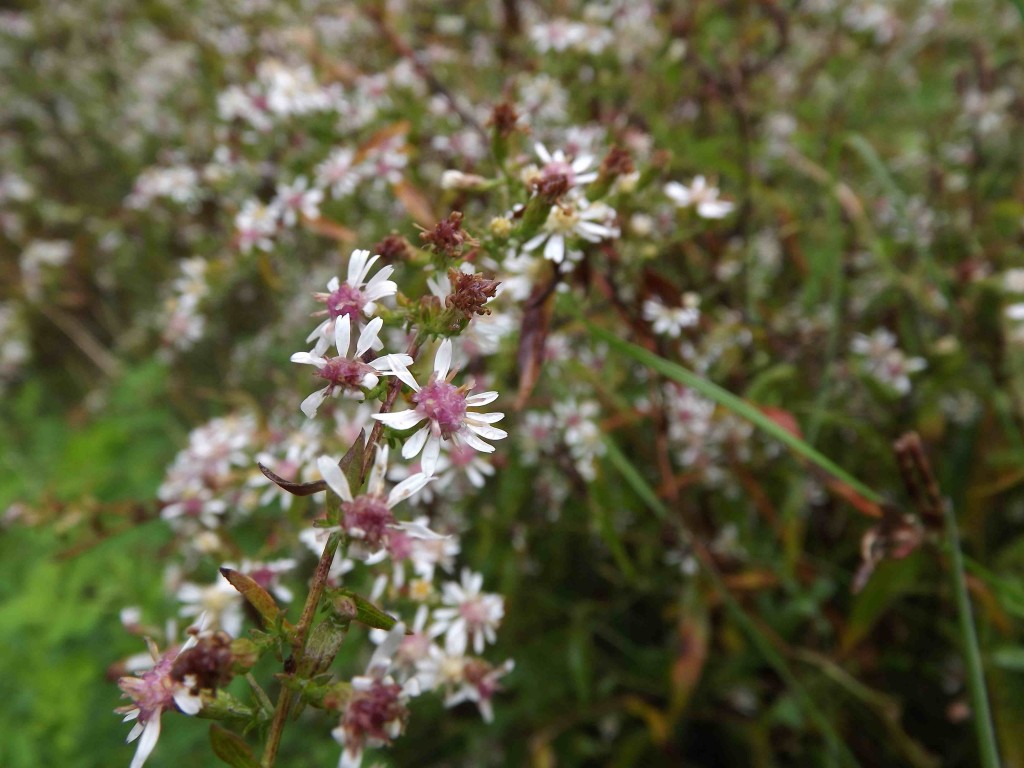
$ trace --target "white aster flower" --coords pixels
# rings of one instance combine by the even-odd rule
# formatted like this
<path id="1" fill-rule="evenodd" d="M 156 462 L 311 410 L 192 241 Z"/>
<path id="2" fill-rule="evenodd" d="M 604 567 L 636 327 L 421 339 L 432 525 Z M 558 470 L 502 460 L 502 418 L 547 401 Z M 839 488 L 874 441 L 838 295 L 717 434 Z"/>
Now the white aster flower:
<path id="1" fill-rule="evenodd" d="M 479 413 L 467 409 L 486 405 L 497 399 L 498 392 L 489 391 L 467 396 L 468 387 L 456 387 L 448 381 L 455 373 L 449 371 L 452 357 L 452 341 L 446 338 L 438 347 L 429 383 L 421 387 L 406 367 L 393 355 L 391 359 L 395 363 L 394 374 L 415 391 L 412 397 L 415 407 L 404 411 L 374 415 L 375 419 L 396 430 L 407 430 L 426 420 L 426 424 L 405 441 L 402 451 L 403 458 L 411 459 L 422 452 L 421 465 L 427 475 L 433 474 L 442 445 L 450 441 L 459 444 L 465 443 L 476 450 L 487 453 L 493 452 L 494 447 L 485 441 L 505 438 L 508 433 L 491 425 L 503 419 L 504 413 Z"/>
<path id="2" fill-rule="evenodd" d="M 543 244 L 543 256 L 556 264 L 561 264 L 566 257 L 572 260 L 579 258 L 579 252 L 571 250 L 567 245 L 570 240 L 576 238 L 593 243 L 618 237 L 620 233 L 618 228 L 611 224 L 615 216 L 615 211 L 604 203 L 597 202 L 592 204 L 583 198 L 564 201 L 552 207 L 541 232 L 523 244 L 523 250 L 528 253 L 534 251 Z"/>
<path id="3" fill-rule="evenodd" d="M 328 317 L 307 337 L 306 342 L 317 340 L 313 354 L 322 355 L 330 345 L 335 333 L 334 325 L 338 318 L 346 314 L 354 324 L 362 322 L 365 316 L 372 315 L 376 309 L 376 302 L 398 292 L 396 283 L 388 279 L 395 269 L 391 265 L 384 266 L 371 278 L 367 280 L 368 273 L 380 255 L 371 256 L 369 250 L 354 250 L 350 256 L 346 280 L 342 282 L 334 276 L 327 285 L 328 293 L 314 293 L 314 298 L 326 305 L 326 309 L 314 314 Z M 372 349 L 379 350 L 383 345 L 378 342 Z"/>
<path id="4" fill-rule="evenodd" d="M 719 191 L 716 187 L 708 185 L 704 176 L 698 175 L 694 179 L 690 187 L 674 181 L 666 184 L 664 188 L 665 194 L 680 208 L 695 206 L 700 217 L 708 219 L 720 219 L 732 212 L 735 206 L 732 202 L 718 199 Z"/>
<path id="5" fill-rule="evenodd" d="M 309 418 L 313 418 L 321 404 L 330 396 L 345 392 L 359 399 L 363 397 L 363 389 L 371 389 L 377 385 L 380 375 L 390 375 L 396 365 L 404 366 L 412 363 L 412 358 L 407 355 L 385 355 L 365 364 L 361 359 L 370 349 L 381 346 L 378 335 L 383 323 L 382 318 L 374 318 L 363 329 L 356 343 L 354 352 L 350 351 L 351 323 L 348 315 L 343 315 L 334 323 L 335 343 L 339 355 L 335 357 L 322 357 L 315 348 L 312 352 L 297 352 L 290 357 L 292 362 L 315 366 L 315 376 L 327 380 L 327 385 L 304 399 L 299 408 Z"/>
<path id="6" fill-rule="evenodd" d="M 483 575 L 463 568 L 460 582 L 448 582 L 444 584 L 442 600 L 446 607 L 434 611 L 430 634 L 434 637 L 445 635 L 445 651 L 451 655 L 463 655 L 471 644 L 476 655 L 483 653 L 486 643 L 495 643 L 496 631 L 504 615 L 504 601 L 501 595 L 482 593 Z"/>

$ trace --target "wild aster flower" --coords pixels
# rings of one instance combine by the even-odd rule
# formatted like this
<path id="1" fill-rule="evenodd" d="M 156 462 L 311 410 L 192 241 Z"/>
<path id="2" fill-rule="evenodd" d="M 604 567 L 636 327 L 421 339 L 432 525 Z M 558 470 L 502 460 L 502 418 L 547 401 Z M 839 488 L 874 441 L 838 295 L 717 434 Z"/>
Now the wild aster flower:
<path id="1" fill-rule="evenodd" d="M 505 415 L 499 412 L 489 413 L 470 412 L 467 408 L 483 406 L 497 399 L 498 392 L 489 391 L 467 396 L 468 387 L 455 387 L 449 380 L 454 374 L 449 372 L 452 355 L 452 341 L 446 338 L 439 346 L 435 356 L 434 369 L 427 384 L 422 387 L 416 382 L 406 366 L 399 365 L 395 355 L 391 359 L 396 363 L 394 374 L 415 391 L 412 397 L 415 407 L 404 411 L 374 415 L 375 419 L 396 430 L 408 430 L 426 419 L 427 424 L 406 440 L 402 450 L 402 458 L 411 459 L 423 452 L 421 463 L 424 473 L 430 475 L 435 471 L 442 444 L 452 441 L 458 444 L 463 442 L 478 451 L 491 453 L 495 448 L 484 440 L 504 439 L 508 433 L 491 425 L 501 420 Z"/>
<path id="2" fill-rule="evenodd" d="M 176 597 L 183 604 L 178 614 L 184 617 L 205 615 L 209 629 L 221 629 L 233 637 L 239 637 L 242 629 L 243 615 L 241 596 L 222 575 L 218 574 L 216 581 L 209 585 L 203 586 L 190 582 L 185 582 L 179 587 Z"/>
<path id="3" fill-rule="evenodd" d="M 319 457 L 317 464 L 325 481 L 331 489 L 341 497 L 341 527 L 351 538 L 360 541 L 368 555 L 386 549 L 390 551 L 393 532 L 397 531 L 416 538 L 443 538 L 419 522 L 398 522 L 391 511 L 397 504 L 414 495 L 430 481 L 430 477 L 420 472 L 403 480 L 386 493 L 386 477 L 389 450 L 385 445 L 378 449 L 365 493 L 357 497 L 353 496 L 347 479 L 335 459 L 325 456 Z"/>
<path id="4" fill-rule="evenodd" d="M 446 607 L 435 610 L 430 632 L 433 637 L 444 635 L 446 652 L 456 656 L 464 654 L 471 641 L 474 653 L 482 654 L 486 643 L 495 643 L 496 631 L 504 615 L 504 600 L 500 595 L 481 592 L 483 575 L 463 568 L 460 582 L 446 582 L 443 587 L 442 601 Z"/>
<path id="5" fill-rule="evenodd" d="M 375 651 L 364 674 L 351 680 L 352 692 L 341 715 L 339 725 L 331 732 L 336 741 L 344 747 L 338 768 L 359 768 L 365 748 L 387 745 L 402 733 L 408 715 L 407 700 L 420 692 L 416 677 L 408 679 L 404 685 L 399 685 L 389 673 L 405 633 L 405 625 L 399 621 Z"/>
<path id="6" fill-rule="evenodd" d="M 300 215 L 308 219 L 317 219 L 320 215 L 320 205 L 323 200 L 323 191 L 317 188 L 309 188 L 309 180 L 304 176 L 298 176 L 291 185 L 281 184 L 277 185 L 276 195 L 272 203 L 280 212 L 282 224 L 286 227 L 291 227 L 295 226 Z"/>
<path id="7" fill-rule="evenodd" d="M 918 357 L 908 358 L 904 352 L 896 347 L 896 336 L 885 328 L 878 328 L 869 336 L 862 334 L 856 334 L 851 343 L 851 350 L 863 358 L 865 371 L 880 383 L 902 395 L 909 394 L 911 387 L 910 375 L 925 369 L 927 365 L 925 360 Z"/>
<path id="8" fill-rule="evenodd" d="M 493 708 L 490 699 L 502 689 L 499 680 L 514 669 L 514 662 L 510 659 L 496 667 L 479 658 L 441 653 L 428 656 L 419 663 L 419 676 L 425 688 L 443 688 L 448 692 L 444 700 L 445 707 L 451 708 L 468 700 L 476 704 L 484 721 L 490 724 L 493 720 Z"/>
<path id="9" fill-rule="evenodd" d="M 315 376 L 328 381 L 326 386 L 306 397 L 299 407 L 308 418 L 313 418 L 321 404 L 330 396 L 343 392 L 362 398 L 362 389 L 371 389 L 377 385 L 380 375 L 392 375 L 394 365 L 407 365 L 412 363 L 412 358 L 407 355 L 389 355 L 364 363 L 361 358 L 372 348 L 380 345 L 378 334 L 383 322 L 382 318 L 374 318 L 363 329 L 356 343 L 354 354 L 350 351 L 351 322 L 348 315 L 342 315 L 335 323 L 335 345 L 340 355 L 333 357 L 322 357 L 317 351 L 296 353 L 291 356 L 291 362 L 313 365 L 316 369 Z"/>
<path id="10" fill-rule="evenodd" d="M 360 323 L 365 315 L 372 315 L 379 300 L 397 293 L 397 284 L 388 279 L 395 269 L 391 265 L 384 266 L 369 281 L 366 276 L 380 255 L 371 255 L 368 250 L 354 250 L 350 256 L 346 281 L 341 283 L 337 277 L 332 278 L 327 285 L 328 293 L 314 293 L 315 300 L 325 303 L 326 309 L 316 313 L 315 316 L 328 316 L 307 338 L 307 342 L 317 339 L 314 355 L 323 355 L 335 334 L 334 324 L 340 316 L 348 316 L 353 324 Z M 381 345 L 372 348 L 380 349 Z"/>
<path id="11" fill-rule="evenodd" d="M 592 243 L 596 243 L 606 239 L 618 238 L 620 229 L 609 223 L 615 218 L 615 211 L 601 202 L 591 204 L 582 197 L 575 200 L 566 201 L 552 207 L 541 232 L 522 245 L 523 250 L 530 254 L 543 244 L 543 257 L 559 265 L 567 256 L 571 259 L 579 258 L 579 252 L 569 249 L 567 244 L 571 239 L 576 238 Z"/>
<path id="12" fill-rule="evenodd" d="M 683 307 L 667 307 L 657 298 L 647 299 L 643 305 L 643 314 L 645 319 L 653 324 L 653 330 L 655 334 L 663 334 L 676 339 L 683 328 L 694 327 L 700 320 L 700 297 L 692 292 L 688 292 L 683 295 Z"/>
<path id="13" fill-rule="evenodd" d="M 346 197 L 353 192 L 361 179 L 359 167 L 355 163 L 355 152 L 349 148 L 336 148 L 329 154 L 327 158 L 316 167 L 316 181 L 319 186 L 330 189 L 334 198 L 338 199 Z"/>
<path id="14" fill-rule="evenodd" d="M 170 677 L 174 663 L 180 654 L 196 645 L 197 641 L 194 634 L 180 647 L 173 647 L 160 654 L 154 642 L 146 638 L 154 665 L 140 676 L 124 676 L 117 682 L 124 695 L 132 700 L 132 704 L 117 708 L 115 712 L 125 715 L 124 722 L 136 721 L 128 735 L 127 742 L 140 741 L 129 768 L 141 768 L 155 748 L 161 731 L 161 716 L 164 711 L 176 709 L 186 715 L 196 715 L 200 710 L 202 705 L 200 697 L 192 692 L 191 680 L 177 681 Z"/>
<path id="15" fill-rule="evenodd" d="M 243 253 L 248 253 L 255 246 L 264 251 L 270 251 L 273 247 L 273 236 L 277 230 L 280 211 L 273 205 L 266 205 L 258 200 L 247 200 L 235 217 L 235 224 L 239 247 Z"/>
<path id="16" fill-rule="evenodd" d="M 538 174 L 541 179 L 551 179 L 555 177 L 564 177 L 570 189 L 588 184 L 598 178 L 598 171 L 590 170 L 595 161 L 594 156 L 587 154 L 581 154 L 571 159 L 560 149 L 552 153 L 541 143 L 536 143 L 534 148 L 536 153 L 544 164 Z"/>
<path id="17" fill-rule="evenodd" d="M 704 176 L 697 175 L 689 188 L 677 182 L 670 182 L 665 185 L 664 192 L 679 208 L 686 208 L 696 206 L 698 215 L 703 218 L 710 219 L 720 219 L 732 212 L 735 206 L 732 202 L 718 199 L 719 191 L 716 187 L 708 185 Z"/>

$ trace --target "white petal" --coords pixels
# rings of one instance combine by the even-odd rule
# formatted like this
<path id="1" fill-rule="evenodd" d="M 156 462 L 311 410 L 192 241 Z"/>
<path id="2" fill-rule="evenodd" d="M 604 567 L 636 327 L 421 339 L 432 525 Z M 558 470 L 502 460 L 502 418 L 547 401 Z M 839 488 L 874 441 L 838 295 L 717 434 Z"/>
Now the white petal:
<path id="1" fill-rule="evenodd" d="M 523 251 L 528 253 L 534 251 L 545 239 L 549 237 L 549 233 L 545 232 L 542 232 L 524 243 L 522 247 Z"/>
<path id="2" fill-rule="evenodd" d="M 488 424 L 495 423 L 503 419 L 504 413 L 500 412 L 482 413 L 477 413 L 471 412 L 466 414 L 466 423 L 481 423 Z"/>
<path id="3" fill-rule="evenodd" d="M 378 317 L 371 320 L 364 328 L 360 334 L 357 344 L 356 351 L 356 357 L 360 357 L 378 341 L 378 335 L 383 323 L 383 319 Z"/>
<path id="4" fill-rule="evenodd" d="M 150 718 L 145 725 L 134 757 L 129 768 L 141 768 L 152 752 L 156 745 L 160 735 L 161 727 L 160 718 L 161 714 L 158 710 Z"/>
<path id="5" fill-rule="evenodd" d="M 548 163 L 552 162 L 552 157 L 546 147 L 541 143 L 537 141 L 534 148 L 536 153 L 544 163 Z"/>
<path id="6" fill-rule="evenodd" d="M 356 250 L 351 253 L 349 262 L 346 282 L 353 287 L 357 287 L 361 282 L 366 270 L 369 250 Z"/>
<path id="7" fill-rule="evenodd" d="M 442 380 L 447 376 L 451 364 L 452 354 L 452 343 L 450 339 L 446 338 L 439 346 L 435 356 L 434 366 L 434 370 L 437 375 L 437 379 Z"/>
<path id="8" fill-rule="evenodd" d="M 437 540 L 444 540 L 451 537 L 439 534 L 420 523 L 412 522 L 402 522 L 394 527 L 400 530 L 411 538 L 436 541 Z"/>
<path id="9" fill-rule="evenodd" d="M 426 417 L 416 410 L 409 409 L 404 411 L 381 414 L 373 414 L 372 418 L 382 422 L 386 425 L 400 431 L 413 427 Z"/>
<path id="10" fill-rule="evenodd" d="M 423 472 L 428 475 L 433 475 L 436 469 L 438 459 L 441 447 L 441 438 L 432 434 L 424 449 L 420 461 Z"/>
<path id="11" fill-rule="evenodd" d="M 476 393 L 466 398 L 466 405 L 471 407 L 482 406 L 490 403 L 497 399 L 499 395 L 499 393 L 495 391 L 486 391 L 484 392 Z"/>
<path id="12" fill-rule="evenodd" d="M 403 447 L 403 456 L 409 458 L 418 455 L 422 449 L 429 434 L 429 427 L 424 427 L 409 438 Z"/>
<path id="13" fill-rule="evenodd" d="M 491 440 L 504 439 L 508 435 L 505 431 L 495 427 L 479 425 L 468 422 L 466 425 L 469 430 L 483 438 Z"/>
<path id="14" fill-rule="evenodd" d="M 556 264 L 560 264 L 563 261 L 565 253 L 565 240 L 563 236 L 559 234 L 553 234 L 548 240 L 544 248 L 543 254 L 544 258 L 549 260 Z"/>
<path id="15" fill-rule="evenodd" d="M 317 460 L 317 465 L 323 478 L 331 489 L 341 497 L 344 501 L 351 502 L 353 498 L 348 481 L 338 464 L 335 460 L 327 456 L 320 456 Z"/>
<path id="16" fill-rule="evenodd" d="M 486 453 L 491 453 L 495 451 L 494 447 L 485 442 L 470 431 L 465 431 L 459 435 L 465 442 L 476 450 Z"/>
<path id="17" fill-rule="evenodd" d="M 387 445 L 380 445 L 378 449 L 368 482 L 368 489 L 370 494 L 378 496 L 383 495 L 383 491 L 385 484 L 385 478 L 387 469 L 389 450 Z"/>
<path id="18" fill-rule="evenodd" d="M 301 411 L 310 419 L 314 418 L 320 405 L 322 404 L 329 394 L 330 387 L 328 386 L 311 394 L 304 399 L 300 405 Z"/>
<path id="19" fill-rule="evenodd" d="M 318 368 L 322 368 L 326 365 L 326 361 L 323 358 L 308 352 L 297 352 L 292 355 L 290 359 L 292 363 L 307 364 L 313 365 Z"/>
<path id="20" fill-rule="evenodd" d="M 338 290 L 340 286 L 340 281 L 338 277 L 334 275 L 329 281 L 327 285 L 328 291 L 332 293 Z"/>
<path id="21" fill-rule="evenodd" d="M 411 459 L 421 450 L 423 445 L 430 430 L 430 425 L 427 424 L 409 438 L 403 446 L 401 454 L 406 459 Z"/>
<path id="22" fill-rule="evenodd" d="M 387 358 L 389 362 L 392 373 L 397 376 L 400 380 L 415 391 L 419 392 L 420 388 L 408 368 L 408 364 L 404 361 L 410 356 L 406 355 L 388 355 Z"/>
<path id="23" fill-rule="evenodd" d="M 351 337 L 351 321 L 349 315 L 345 314 L 336 319 L 335 324 L 335 345 L 340 356 L 344 357 L 348 357 Z"/>
<path id="24" fill-rule="evenodd" d="M 431 478 L 423 473 L 417 473 L 408 477 L 394 487 L 388 495 L 387 504 L 389 508 L 412 496 L 424 487 L 431 479 Z"/>

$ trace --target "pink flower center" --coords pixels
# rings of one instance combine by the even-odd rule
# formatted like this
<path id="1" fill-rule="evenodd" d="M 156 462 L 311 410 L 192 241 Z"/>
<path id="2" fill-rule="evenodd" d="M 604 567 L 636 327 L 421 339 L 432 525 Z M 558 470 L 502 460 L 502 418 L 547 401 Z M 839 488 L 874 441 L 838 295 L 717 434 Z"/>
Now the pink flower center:
<path id="1" fill-rule="evenodd" d="M 343 505 L 343 526 L 353 537 L 363 539 L 372 550 L 379 549 L 391 532 L 389 528 L 394 522 L 394 517 L 383 498 L 365 495 L 355 498 L 352 502 L 348 502 Z"/>
<path id="2" fill-rule="evenodd" d="M 459 607 L 459 614 L 465 619 L 467 626 L 471 631 L 484 626 L 488 623 L 488 612 L 483 600 L 476 599 L 462 603 Z"/>
<path id="3" fill-rule="evenodd" d="M 442 436 L 447 439 L 462 429 L 466 412 L 466 401 L 465 394 L 453 385 L 445 381 L 432 381 L 412 397 L 413 401 L 417 404 L 418 410 L 429 418 L 437 427 L 440 431 Z"/>
<path id="4" fill-rule="evenodd" d="M 362 296 L 362 292 L 347 283 L 342 283 L 337 290 L 333 291 L 326 300 L 327 311 L 332 319 L 336 319 L 344 315 L 348 315 L 354 327 L 360 316 L 362 307 L 366 303 Z"/>
<path id="5" fill-rule="evenodd" d="M 406 709 L 400 700 L 401 687 L 394 683 L 375 682 L 369 690 L 356 692 L 348 704 L 343 719 L 343 725 L 347 738 L 353 745 L 362 746 L 368 739 L 388 743 L 391 739 L 391 724 L 404 718 Z"/>
<path id="6" fill-rule="evenodd" d="M 140 710 L 138 721 L 144 724 L 153 716 L 166 709 L 174 709 L 173 696 L 175 684 L 170 675 L 178 650 L 173 648 L 164 653 L 154 667 L 144 673 L 142 677 L 122 677 L 118 684 L 122 691 L 129 697 Z"/>
<path id="7" fill-rule="evenodd" d="M 360 387 L 365 376 L 374 372 L 371 367 L 359 361 L 342 357 L 328 358 L 326 366 L 316 370 L 315 375 L 328 381 L 331 385 L 351 389 L 355 389 Z"/>
<path id="8" fill-rule="evenodd" d="M 552 179 L 560 176 L 565 177 L 571 187 L 575 181 L 575 173 L 570 163 L 563 161 L 554 160 L 544 165 L 541 174 L 544 179 Z"/>

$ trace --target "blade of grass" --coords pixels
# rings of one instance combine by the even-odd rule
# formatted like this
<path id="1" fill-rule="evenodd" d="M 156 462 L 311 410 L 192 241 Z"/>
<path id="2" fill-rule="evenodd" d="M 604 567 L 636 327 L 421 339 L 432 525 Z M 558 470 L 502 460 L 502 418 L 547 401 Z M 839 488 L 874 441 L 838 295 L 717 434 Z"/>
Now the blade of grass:
<path id="1" fill-rule="evenodd" d="M 870 501 L 881 502 L 883 497 L 855 478 L 805 441 L 785 429 L 748 402 L 681 366 L 627 341 L 604 329 L 595 326 L 587 322 L 590 333 L 618 352 L 632 358 L 668 378 L 693 389 L 750 422 L 791 449 L 791 450 L 846 484 Z"/>
<path id="2" fill-rule="evenodd" d="M 986 768 L 999 768 L 1000 764 L 998 748 L 988 696 L 980 650 L 964 573 L 964 559 L 961 551 L 956 516 L 951 504 L 945 503 L 944 508 L 945 524 L 950 561 L 951 576 L 958 616 L 972 709 L 972 713 L 982 766 Z"/>
<path id="3" fill-rule="evenodd" d="M 606 455 L 611 463 L 634 492 L 657 517 L 675 526 L 682 538 L 692 549 L 732 617 L 756 649 L 798 700 L 808 720 L 813 722 L 827 743 L 831 752 L 846 764 L 857 766 L 858 762 L 842 741 L 831 724 L 790 669 L 782 654 L 732 595 L 707 551 L 678 518 L 670 514 L 669 510 L 637 469 L 610 438 L 605 437 Z"/>

